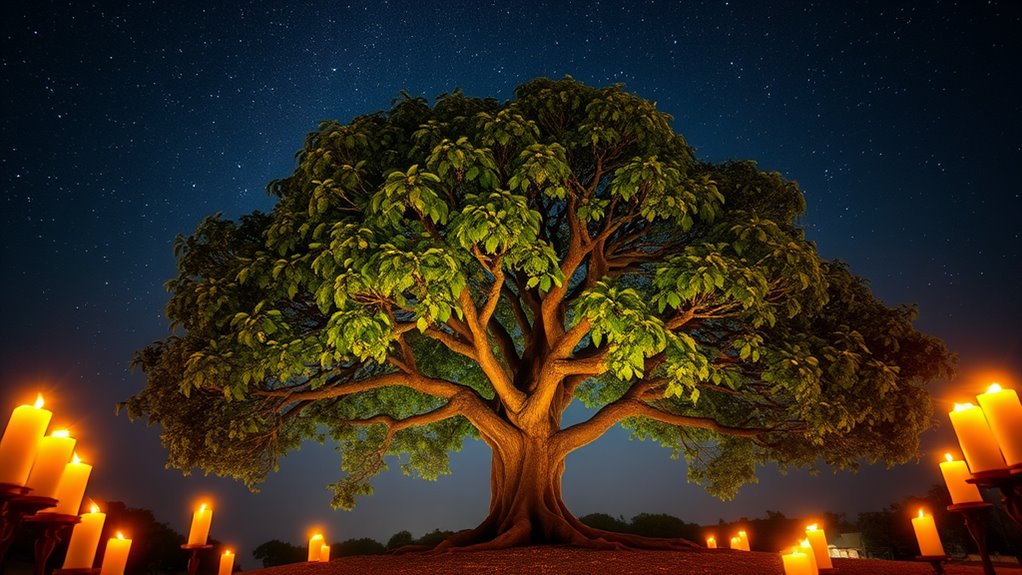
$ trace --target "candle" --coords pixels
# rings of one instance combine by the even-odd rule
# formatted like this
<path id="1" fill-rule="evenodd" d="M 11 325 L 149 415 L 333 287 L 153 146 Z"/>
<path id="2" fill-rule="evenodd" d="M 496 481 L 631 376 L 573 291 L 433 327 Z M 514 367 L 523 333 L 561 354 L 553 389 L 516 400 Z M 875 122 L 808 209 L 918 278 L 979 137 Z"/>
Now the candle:
<path id="1" fill-rule="evenodd" d="M 24 485 L 27 479 L 34 461 L 38 443 L 42 439 L 53 412 L 41 408 L 44 403 L 40 394 L 34 405 L 22 405 L 14 409 L 0 441 L 0 483 Z"/>
<path id="2" fill-rule="evenodd" d="M 814 557 L 819 568 L 828 569 L 834 568 L 829 554 L 829 548 L 824 530 L 819 528 L 816 523 L 807 526 L 805 533 L 812 550 Z"/>
<path id="3" fill-rule="evenodd" d="M 320 554 L 319 559 L 320 562 L 330 562 L 330 545 L 322 545 Z"/>
<path id="4" fill-rule="evenodd" d="M 747 533 L 743 530 L 738 531 L 738 536 L 740 543 L 740 548 L 746 551 L 750 551 L 749 539 Z"/>
<path id="5" fill-rule="evenodd" d="M 74 526 L 68 548 L 63 569 L 89 569 L 93 567 L 97 547 L 105 521 L 105 514 L 100 512 L 98 507 L 93 503 L 90 507 L 90 511 L 81 515 L 81 522 Z"/>
<path id="6" fill-rule="evenodd" d="M 100 575 L 123 575 L 131 545 L 131 539 L 125 539 L 122 533 L 118 531 L 115 538 L 109 539 L 104 555 L 101 566 Z"/>
<path id="7" fill-rule="evenodd" d="M 1022 403 L 1014 390 L 1003 389 L 999 384 L 995 383 L 988 388 L 987 392 L 979 395 L 978 399 L 991 430 L 1009 466 L 1022 465 Z"/>
<path id="8" fill-rule="evenodd" d="M 955 404 L 954 409 L 949 415 L 963 452 L 966 461 L 973 474 L 1002 468 L 1006 466 L 997 443 L 981 409 L 969 403 L 964 404 Z"/>
<path id="9" fill-rule="evenodd" d="M 324 539 L 323 535 L 319 533 L 315 533 L 309 540 L 308 558 L 309 563 L 318 561 L 322 550 Z"/>
<path id="10" fill-rule="evenodd" d="M 782 554 L 782 561 L 785 575 L 812 575 L 810 560 L 808 555 L 796 548 L 789 554 Z"/>
<path id="11" fill-rule="evenodd" d="M 72 457 L 72 462 L 65 465 L 64 470 L 53 496 L 58 500 L 56 507 L 46 509 L 47 512 L 70 515 L 78 515 L 81 507 L 81 502 L 92 470 L 92 466 L 81 462 L 77 454 Z"/>
<path id="12" fill-rule="evenodd" d="M 206 545 L 211 522 L 212 510 L 208 507 L 206 503 L 202 503 L 198 509 L 194 512 L 188 539 L 188 545 Z"/>
<path id="13" fill-rule="evenodd" d="M 712 549 L 716 549 L 717 545 L 716 540 L 714 536 L 710 536 L 706 538 L 707 548 Z"/>
<path id="14" fill-rule="evenodd" d="M 817 561 L 813 547 L 808 539 L 803 539 L 800 543 L 798 550 L 799 551 L 807 555 L 809 559 L 809 575 L 819 575 L 819 564 Z"/>
<path id="15" fill-rule="evenodd" d="M 926 515 L 920 508 L 918 516 L 912 519 L 912 523 L 920 550 L 920 555 L 925 556 L 944 556 L 945 554 L 932 516 Z"/>
<path id="16" fill-rule="evenodd" d="M 54 430 L 49 436 L 44 437 L 39 440 L 36 453 L 35 461 L 26 481 L 26 486 L 32 488 L 32 496 L 53 497 L 66 465 L 71 459 L 76 441 L 66 429 Z"/>
<path id="17" fill-rule="evenodd" d="M 971 476 L 965 462 L 960 460 L 954 460 L 951 454 L 947 453 L 945 457 L 946 461 L 939 464 L 944 479 L 954 504 L 982 502 L 982 497 L 977 486 L 966 482 Z"/>
<path id="18" fill-rule="evenodd" d="M 234 563 L 234 553 L 229 548 L 221 555 L 219 567 L 218 575 L 231 575 Z"/>

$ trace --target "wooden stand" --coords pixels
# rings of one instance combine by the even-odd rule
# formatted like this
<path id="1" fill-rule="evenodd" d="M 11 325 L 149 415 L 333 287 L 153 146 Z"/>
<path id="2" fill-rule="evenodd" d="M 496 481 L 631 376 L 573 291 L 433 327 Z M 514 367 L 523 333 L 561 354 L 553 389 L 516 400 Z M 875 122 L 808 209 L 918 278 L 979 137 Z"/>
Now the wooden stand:
<path id="1" fill-rule="evenodd" d="M 190 545 L 186 544 L 180 547 L 183 549 L 191 551 L 191 555 L 188 562 L 187 569 L 188 575 L 196 575 L 198 570 L 199 562 L 199 553 L 200 551 L 212 548 L 213 546 L 208 544 L 198 545 Z"/>
<path id="2" fill-rule="evenodd" d="M 966 529 L 975 543 L 980 555 L 983 567 L 984 575 L 996 575 L 986 547 L 986 536 L 987 526 L 983 515 L 993 504 L 983 502 L 955 504 L 946 507 L 950 511 L 963 514 Z"/>
<path id="3" fill-rule="evenodd" d="M 1022 465 L 1017 465 L 1007 469 L 975 474 L 966 481 L 979 487 L 996 488 L 1000 490 L 1002 495 L 1002 501 L 1009 517 L 1017 524 L 1022 526 Z"/>
<path id="4" fill-rule="evenodd" d="M 73 568 L 71 569 L 55 569 L 52 573 L 52 575 L 96 575 L 100 572 L 100 568 Z"/>
<path id="5" fill-rule="evenodd" d="M 23 519 L 27 523 L 41 526 L 41 533 L 36 537 L 34 545 L 34 558 L 35 562 L 34 575 L 46 575 L 46 564 L 56 545 L 62 540 L 65 533 L 69 532 L 72 526 L 81 521 L 81 516 L 55 513 L 38 513 Z M 40 497 L 36 499 L 49 499 L 55 503 L 56 499 Z"/>
<path id="6" fill-rule="evenodd" d="M 916 560 L 930 563 L 935 575 L 943 575 L 944 573 L 943 563 L 950 558 L 944 554 L 939 556 L 917 556 Z"/>

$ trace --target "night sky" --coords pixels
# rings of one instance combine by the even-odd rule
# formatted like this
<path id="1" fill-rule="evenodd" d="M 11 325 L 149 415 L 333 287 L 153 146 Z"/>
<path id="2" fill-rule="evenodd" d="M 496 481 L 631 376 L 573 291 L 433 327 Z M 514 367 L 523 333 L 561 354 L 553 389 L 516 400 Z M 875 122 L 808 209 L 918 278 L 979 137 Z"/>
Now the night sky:
<path id="1" fill-rule="evenodd" d="M 294 168 L 294 154 L 320 119 L 347 119 L 388 107 L 401 90 L 431 98 L 457 87 L 474 96 L 509 98 L 515 86 L 535 76 L 571 76 L 597 87 L 619 82 L 666 110 L 703 160 L 752 159 L 801 183 L 809 205 L 803 223 L 825 257 L 846 260 L 887 303 L 919 303 L 921 329 L 943 338 L 960 357 L 958 378 L 933 387 L 940 427 L 924 435 L 922 461 L 895 469 L 869 468 L 859 474 L 781 475 L 769 467 L 732 502 L 720 502 L 685 481 L 685 465 L 654 444 L 631 441 L 620 428 L 569 457 L 564 483 L 565 500 L 575 514 L 665 512 L 702 524 L 779 510 L 793 516 L 822 510 L 871 511 L 940 481 L 935 459 L 954 441 L 945 415 L 950 402 L 983 389 L 995 372 L 1002 381 L 1022 381 L 1022 287 L 1019 168 L 1022 164 L 1022 4 L 1015 2 L 777 2 L 454 2 L 316 3 L 269 10 L 253 2 L 224 7 L 205 2 L 93 3 L 4 2 L 0 19 L 0 273 L 0 418 L 42 389 L 59 422 L 71 425 L 85 458 L 95 464 L 89 495 L 154 509 L 158 518 L 186 531 L 192 501 L 206 493 L 216 504 L 212 536 L 239 545 L 241 562 L 252 567 L 251 548 L 271 537 L 300 542 L 311 524 L 325 525 L 330 541 L 369 535 L 385 542 L 393 532 L 474 527 L 488 509 L 489 450 L 474 441 L 452 459 L 454 474 L 434 483 L 406 478 L 395 468 L 376 480 L 376 493 L 351 513 L 330 510 L 326 484 L 338 478 L 339 457 L 330 446 L 306 445 L 255 496 L 233 481 L 167 471 L 157 431 L 114 415 L 114 404 L 142 388 L 142 376 L 127 369 L 133 351 L 167 335 L 164 282 L 175 274 L 171 243 L 210 213 L 233 216 L 273 206 L 263 187 Z"/>

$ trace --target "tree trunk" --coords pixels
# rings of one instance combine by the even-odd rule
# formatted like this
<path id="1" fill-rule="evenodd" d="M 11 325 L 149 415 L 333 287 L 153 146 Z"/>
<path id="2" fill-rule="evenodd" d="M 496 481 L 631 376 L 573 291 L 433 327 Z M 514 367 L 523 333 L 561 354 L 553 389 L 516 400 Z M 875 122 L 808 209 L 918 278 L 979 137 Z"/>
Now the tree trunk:
<path id="1" fill-rule="evenodd" d="M 477 528 L 455 534 L 437 547 L 436 551 L 499 549 L 518 546 L 545 544 L 560 544 L 605 549 L 641 548 L 646 549 L 692 549 L 697 546 L 682 539 L 658 539 L 604 531 L 592 528 L 578 521 L 564 505 L 561 495 L 561 480 L 564 469 L 564 454 L 555 452 L 546 437 L 524 437 L 519 440 L 502 442 L 498 445 L 491 444 L 493 455 L 491 466 L 491 501 L 488 516 Z"/>

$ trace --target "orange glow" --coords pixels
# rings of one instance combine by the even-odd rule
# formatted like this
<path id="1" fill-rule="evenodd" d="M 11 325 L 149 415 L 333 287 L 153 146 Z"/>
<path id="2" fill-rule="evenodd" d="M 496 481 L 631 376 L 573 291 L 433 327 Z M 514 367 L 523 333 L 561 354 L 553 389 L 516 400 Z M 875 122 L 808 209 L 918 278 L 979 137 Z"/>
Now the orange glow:
<path id="1" fill-rule="evenodd" d="M 921 518 L 925 516 L 924 511 L 922 508 L 920 508 L 918 513 L 918 517 Z"/>
<path id="2" fill-rule="evenodd" d="M 800 546 L 803 548 L 812 548 L 808 539 L 804 539 L 800 542 Z"/>
<path id="3" fill-rule="evenodd" d="M 199 511 L 203 511 L 207 508 L 207 504 L 205 503 L 201 503 L 200 506 Z"/>
<path id="4" fill-rule="evenodd" d="M 738 533 L 739 537 L 748 535 L 747 534 L 746 531 L 742 530 L 741 529 Z"/>
<path id="5" fill-rule="evenodd" d="M 806 528 L 806 530 L 811 531 L 815 531 L 819 528 L 817 523 L 814 523 L 809 525 Z"/>
<path id="6" fill-rule="evenodd" d="M 34 406 L 36 409 L 40 409 L 43 407 L 44 403 L 43 397 L 42 397 L 41 393 L 38 393 L 37 396 Z"/>
<path id="7" fill-rule="evenodd" d="M 971 403 L 966 403 L 962 404 L 956 403 L 954 405 L 954 411 L 962 411 L 974 408 L 975 406 Z"/>
<path id="8" fill-rule="evenodd" d="M 99 513 L 100 509 L 96 503 L 90 501 L 90 505 L 89 510 L 90 508 L 90 513 Z"/>
<path id="9" fill-rule="evenodd" d="M 711 536 L 709 536 L 708 538 L 707 536 L 707 541 L 710 542 L 714 542 L 716 541 L 715 537 Z"/>
<path id="10" fill-rule="evenodd" d="M 73 463 L 78 464 L 82 463 L 77 453 L 74 453 L 73 456 Z"/>
<path id="11" fill-rule="evenodd" d="M 950 462 L 954 461 L 953 457 L 951 453 L 945 453 L 945 458 L 947 462 Z"/>
<path id="12" fill-rule="evenodd" d="M 70 432 L 66 429 L 60 429 L 58 430 L 54 430 L 51 434 L 52 437 L 57 437 L 66 438 L 70 437 Z"/>
<path id="13" fill-rule="evenodd" d="M 116 534 L 117 539 L 122 540 L 126 539 L 125 538 L 121 531 L 117 531 Z"/>
<path id="14" fill-rule="evenodd" d="M 999 383 L 993 382 L 987 389 L 986 393 L 997 393 L 1003 391 L 1002 387 Z"/>
<path id="15" fill-rule="evenodd" d="M 226 549 L 223 554 L 224 556 L 228 556 L 233 554 L 233 551 L 230 549 Z"/>

